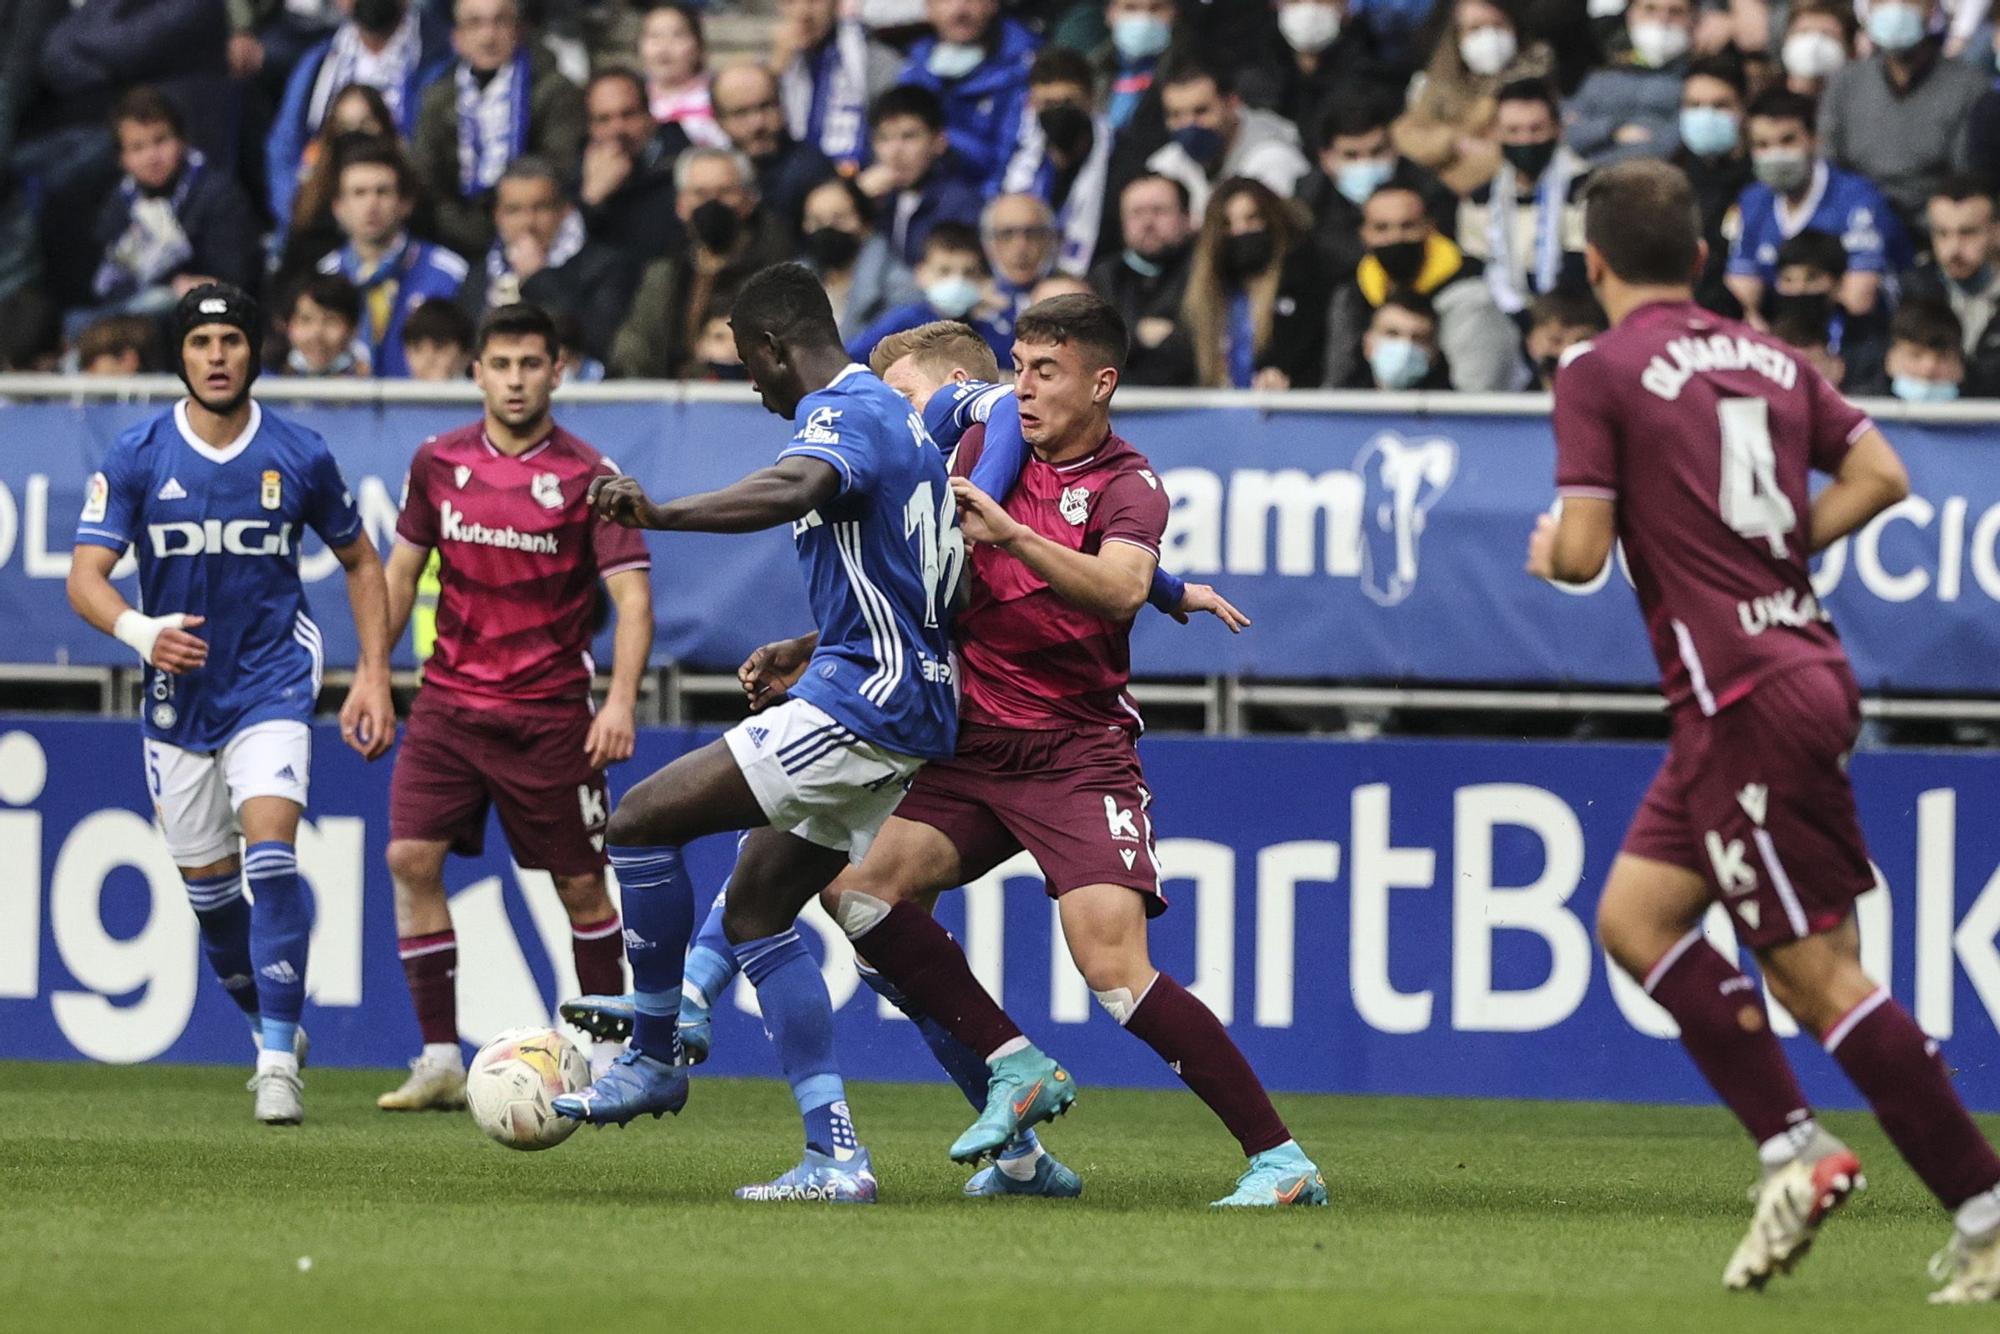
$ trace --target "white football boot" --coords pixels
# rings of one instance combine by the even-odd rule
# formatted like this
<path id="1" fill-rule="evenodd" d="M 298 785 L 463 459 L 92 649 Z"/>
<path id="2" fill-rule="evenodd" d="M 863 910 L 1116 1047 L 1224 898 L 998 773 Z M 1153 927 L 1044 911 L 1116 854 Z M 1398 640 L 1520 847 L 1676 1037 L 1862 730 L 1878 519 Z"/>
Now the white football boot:
<path id="1" fill-rule="evenodd" d="M 1844 1144 L 1822 1130 L 1799 1156 L 1767 1174 L 1751 1193 L 1756 1209 L 1748 1231 L 1728 1262 L 1722 1282 L 1730 1290 L 1761 1290 L 1774 1274 L 1790 1273 L 1812 1246 L 1819 1228 L 1830 1215 L 1865 1185 L 1859 1160 Z"/>
<path id="2" fill-rule="evenodd" d="M 2000 1229 L 1976 1241 L 1956 1230 L 1946 1248 L 1934 1255 L 1930 1263 L 1931 1276 L 1944 1285 L 1929 1296 L 1931 1304 L 1960 1305 L 2000 1301 Z"/>
<path id="3" fill-rule="evenodd" d="M 295 1062 L 280 1059 L 269 1062 L 260 1057 L 259 1066 L 248 1087 L 255 1094 L 254 1113 L 257 1120 L 265 1125 L 284 1126 L 300 1125 L 303 1121 L 302 1082 Z"/>
<path id="4" fill-rule="evenodd" d="M 410 1073 L 399 1087 L 378 1097 L 377 1108 L 388 1111 L 461 1110 L 466 1106 L 465 1092 L 466 1072 L 461 1057 L 455 1049 L 448 1055 L 428 1051 L 410 1062 Z"/>

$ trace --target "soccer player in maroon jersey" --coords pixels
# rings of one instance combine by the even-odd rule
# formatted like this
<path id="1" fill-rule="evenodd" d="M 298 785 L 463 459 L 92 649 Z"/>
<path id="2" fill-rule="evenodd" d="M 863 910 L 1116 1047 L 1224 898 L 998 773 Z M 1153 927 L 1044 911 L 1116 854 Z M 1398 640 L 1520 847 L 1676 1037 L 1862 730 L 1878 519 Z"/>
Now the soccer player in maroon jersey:
<path id="1" fill-rule="evenodd" d="M 951 1150 L 960 1162 L 996 1152 L 1024 1128 L 1068 1106 L 1067 1073 L 1033 1046 L 973 976 L 961 950 L 920 904 L 925 896 L 975 879 L 1025 847 L 1035 855 L 1058 906 L 1071 955 L 1099 1001 L 1118 1022 L 1153 1047 L 1229 1127 L 1251 1161 L 1228 1205 L 1324 1204 L 1324 1179 L 1289 1134 L 1254 1073 L 1213 1012 L 1149 961 L 1146 921 L 1166 909 L 1154 848 L 1152 798 L 1135 748 L 1141 720 L 1128 692 L 1130 622 L 1146 600 L 1170 506 L 1147 460 L 1111 430 L 1109 411 L 1129 343 L 1116 310 L 1095 296 L 1072 295 L 1043 301 L 1020 317 L 1014 350 L 1020 425 L 1033 454 L 1003 505 L 968 482 L 984 433 L 968 432 L 952 462 L 963 530 L 973 540 L 971 598 L 956 620 L 963 692 L 957 755 L 926 765 L 863 859 L 826 892 L 829 909 L 865 960 L 991 1067 L 987 1109 Z M 797 664 L 766 663 L 778 685 Z"/>
<path id="2" fill-rule="evenodd" d="M 616 466 L 551 419 L 550 400 L 562 374 L 557 331 L 545 310 L 519 303 L 488 314 L 476 337 L 473 371 L 485 399 L 484 420 L 426 440 L 412 461 L 388 575 L 392 635 L 400 636 L 411 612 L 421 571 L 434 550 L 441 560 L 436 647 L 424 671 L 392 777 L 389 867 L 394 883 L 399 946 L 424 1045 L 405 1084 L 377 1099 L 386 1111 L 463 1106 L 464 1074 L 453 994 L 457 952 L 442 872 L 448 853 L 478 854 L 490 806 L 496 806 L 517 864 L 549 871 L 571 924 L 576 972 L 582 988 L 623 990 L 623 941 L 605 883 L 604 833 L 610 807 L 603 769 L 633 754 L 635 700 L 653 636 L 649 553 L 639 532 L 597 519 L 586 495 L 593 479 L 617 474 Z M 591 644 L 601 582 L 617 614 L 612 683 L 604 706 L 593 710 Z"/>
<path id="3" fill-rule="evenodd" d="M 1567 582 L 1594 578 L 1622 540 L 1673 715 L 1669 754 L 1635 818 L 1599 903 L 1598 930 L 1606 950 L 1676 1020 L 1690 1057 L 1756 1141 L 1763 1170 L 1752 1226 L 1724 1269 L 1726 1287 L 1753 1290 L 1799 1261 L 1825 1218 L 1862 1184 L 1857 1156 L 1817 1124 L 1771 1028 L 1755 984 L 1704 939 L 1701 922 L 1712 904 L 1722 904 L 1778 1001 L 1814 1032 L 1870 1103 L 1891 1142 L 1956 1219 L 1954 1238 L 1932 1267 L 1946 1283 L 1933 1302 L 1993 1300 L 2000 1288 L 2000 1161 L 1960 1104 L 1939 1049 L 1861 965 L 1853 901 L 1875 883 L 1845 766 L 1859 726 L 1859 690 L 1829 618 L 1813 593 L 1807 558 L 1907 495 L 1906 471 L 1881 432 L 1789 347 L 1694 305 L 1691 282 L 1703 259 L 1695 200 L 1686 177 L 1661 161 L 1634 161 L 1598 174 L 1587 193 L 1587 274 L 1615 328 L 1569 353 L 1554 385 L 1559 517 L 1545 515 L 1530 541 L 1529 572 Z M 1834 478 L 1815 498 L 1807 489 L 1811 469 Z"/>

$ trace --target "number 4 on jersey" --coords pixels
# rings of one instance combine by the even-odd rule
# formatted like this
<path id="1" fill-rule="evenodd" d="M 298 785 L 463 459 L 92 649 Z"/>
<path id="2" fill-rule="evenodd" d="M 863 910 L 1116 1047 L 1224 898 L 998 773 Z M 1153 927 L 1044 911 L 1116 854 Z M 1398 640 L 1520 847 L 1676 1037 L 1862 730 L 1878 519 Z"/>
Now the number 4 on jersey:
<path id="1" fill-rule="evenodd" d="M 1748 539 L 1765 539 L 1773 556 L 1782 559 L 1787 555 L 1787 537 L 1797 526 L 1796 510 L 1777 484 L 1775 455 L 1769 431 L 1769 405 L 1763 398 L 1725 398 L 1718 403 L 1722 447 L 1720 509 L 1722 518 L 1734 532 Z"/>

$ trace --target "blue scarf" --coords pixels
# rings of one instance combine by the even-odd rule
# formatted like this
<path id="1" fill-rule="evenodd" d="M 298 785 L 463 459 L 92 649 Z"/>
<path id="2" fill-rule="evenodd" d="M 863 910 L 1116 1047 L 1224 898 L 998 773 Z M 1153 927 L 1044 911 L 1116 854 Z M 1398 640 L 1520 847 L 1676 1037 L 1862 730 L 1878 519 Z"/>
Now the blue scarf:
<path id="1" fill-rule="evenodd" d="M 1246 292 L 1239 290 L 1230 295 L 1229 316 L 1227 338 L 1228 368 L 1233 387 L 1248 389 L 1251 385 L 1255 371 L 1255 332 L 1249 296 Z"/>
<path id="2" fill-rule="evenodd" d="M 525 153 L 528 144 L 532 82 L 527 47 L 518 48 L 510 65 L 492 77 L 509 79 L 504 151 L 496 155 L 494 149 L 503 147 L 495 141 L 503 129 L 481 113 L 490 84 L 482 88 L 470 69 L 461 63 L 455 71 L 458 142 L 459 185 L 462 198 L 473 198 L 492 188 L 508 164 Z"/>
<path id="3" fill-rule="evenodd" d="M 132 175 L 124 175 L 118 188 L 127 210 L 127 227 L 106 255 L 94 277 L 92 287 L 99 300 L 109 300 L 163 281 L 193 258 L 191 243 L 179 219 L 194 184 L 205 168 L 203 153 L 190 149 L 178 177 L 164 203 L 172 221 L 160 217 L 160 209 L 138 209 L 143 192 Z"/>
<path id="4" fill-rule="evenodd" d="M 790 134 L 798 141 L 816 145 L 828 159 L 840 164 L 858 163 L 867 155 L 866 133 L 868 40 L 865 29 L 856 20 L 841 19 L 832 36 L 815 51 L 800 53 L 780 75 L 781 100 Z"/>

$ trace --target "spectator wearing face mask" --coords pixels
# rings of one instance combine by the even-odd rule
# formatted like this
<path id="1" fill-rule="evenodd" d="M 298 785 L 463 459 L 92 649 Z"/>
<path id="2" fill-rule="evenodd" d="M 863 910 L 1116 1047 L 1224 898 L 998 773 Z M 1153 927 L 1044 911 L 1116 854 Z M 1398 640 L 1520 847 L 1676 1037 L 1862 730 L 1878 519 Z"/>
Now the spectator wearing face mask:
<path id="1" fill-rule="evenodd" d="M 1480 261 L 1468 259 L 1456 244 L 1440 233 L 1416 190 L 1391 183 L 1378 189 L 1363 206 L 1357 235 L 1365 253 L 1333 299 L 1327 317 L 1325 382 L 1335 386 L 1356 384 L 1366 355 L 1362 340 L 1376 310 L 1391 296 L 1402 292 L 1423 298 L 1435 312 L 1436 339 L 1449 363 L 1451 387 L 1463 391 L 1510 391 L 1523 387 L 1528 377 L 1519 352 L 1520 334 L 1513 321 L 1495 305 Z"/>
<path id="2" fill-rule="evenodd" d="M 1839 72 L 1853 57 L 1858 25 L 1853 6 L 1836 0 L 1802 0 L 1790 10 L 1779 51 L 1779 65 L 1787 90 L 1818 100 L 1832 76 Z"/>
<path id="3" fill-rule="evenodd" d="M 1162 100 L 1171 141 L 1147 160 L 1148 170 L 1179 179 L 1189 190 L 1197 212 L 1205 212 L 1209 191 L 1220 181 L 1237 178 L 1255 180 L 1281 199 L 1290 199 L 1311 168 L 1300 149 L 1297 127 L 1271 112 L 1245 106 L 1226 71 L 1191 60 L 1176 63 L 1162 79 Z"/>
<path id="4" fill-rule="evenodd" d="M 1839 237 L 1809 228 L 1786 240 L 1778 252 L 1775 282 L 1764 298 L 1759 315 L 1768 325 L 1785 316 L 1801 314 L 1826 327 L 1829 351 L 1842 358 L 1848 391 L 1858 394 L 1887 393 L 1888 383 L 1882 367 L 1888 344 L 1888 317 L 1882 305 L 1866 315 L 1855 315 L 1843 307 L 1837 298 L 1848 272 L 1848 257 Z"/>
<path id="5" fill-rule="evenodd" d="M 1695 192 L 1707 254 L 1694 288 L 1697 303 L 1728 318 L 1740 318 L 1743 309 L 1725 282 L 1731 224 L 1739 197 L 1753 177 L 1743 129 L 1745 105 L 1745 77 L 1741 63 L 1727 54 L 1700 58 L 1689 65 L 1681 86 L 1678 125 L 1679 146 L 1669 160 L 1687 175 Z"/>
<path id="6" fill-rule="evenodd" d="M 1758 97 L 1748 109 L 1747 120 L 1755 181 L 1745 189 L 1739 200 L 1739 231 L 1729 259 L 1726 282 L 1753 322 L 1757 322 L 1764 292 L 1775 275 L 1779 249 L 1785 240 L 1810 227 L 1839 238 L 1847 254 L 1847 272 L 1837 299 L 1851 314 L 1864 315 L 1874 310 L 1884 278 L 1909 265 L 1909 245 L 1895 211 L 1868 180 L 1823 160 L 1811 120 L 1812 106 L 1808 99 L 1778 88 Z"/>
<path id="7" fill-rule="evenodd" d="M 1960 324 L 1946 304 L 1912 300 L 1901 305 L 1892 320 L 1886 367 L 1894 397 L 1915 404 L 1939 404 L 1959 399 L 1966 374 Z"/>
<path id="8" fill-rule="evenodd" d="M 922 295 L 917 301 L 892 309 L 847 342 L 847 350 L 854 361 L 866 363 L 875 345 L 893 334 L 939 320 L 957 320 L 974 328 L 999 358 L 1011 358 L 1011 332 L 1004 332 L 979 310 L 988 300 L 991 275 L 976 231 L 960 224 L 940 223 L 930 234 L 915 276 Z"/>
<path id="9" fill-rule="evenodd" d="M 1844 359 L 1833 349 L 1829 336 L 1828 320 L 1824 309 L 1816 312 L 1801 308 L 1794 308 L 1775 314 L 1769 323 L 1772 335 L 1802 354 L 1805 360 L 1837 390 L 1845 390 L 1847 377 Z"/>
<path id="10" fill-rule="evenodd" d="M 892 49 L 873 39 L 858 18 L 841 16 L 841 0 L 779 0 L 769 68 L 777 73 L 787 130 L 792 139 L 810 145 L 844 169 L 857 169 L 867 157 L 867 111 L 874 97 L 894 84 L 902 60 Z"/>
<path id="11" fill-rule="evenodd" d="M 1430 301 L 1415 292 L 1403 291 L 1390 294 L 1372 311 L 1361 341 L 1362 355 L 1347 380 L 1335 387 L 1395 391 L 1439 391 L 1451 389 L 1449 368 L 1438 344 L 1438 316 Z"/>
<path id="12" fill-rule="evenodd" d="M 1258 61 L 1240 74 L 1238 85 L 1246 105 L 1270 110 L 1303 129 L 1311 126 L 1334 93 L 1352 94 L 1375 91 L 1395 97 L 1405 89 L 1412 71 L 1399 63 L 1384 59 L 1365 24 L 1349 20 L 1349 0 L 1271 0 L 1278 32 Z"/>
<path id="13" fill-rule="evenodd" d="M 1164 141 L 1165 128 L 1156 81 L 1160 65 L 1175 40 L 1178 15 L 1175 0 L 1110 0 L 1103 6 L 1109 37 L 1093 56 L 1105 94 L 1105 114 L 1116 134 L 1137 136 L 1153 147 Z"/>
<path id="14" fill-rule="evenodd" d="M 928 0 L 926 12 L 935 35 L 915 44 L 899 82 L 929 88 L 942 102 L 947 135 L 953 152 L 951 166 L 965 182 L 988 192 L 998 188 L 1027 99 L 1028 71 L 1040 42 L 1028 29 L 1013 20 L 1000 18 L 998 0 Z"/>
<path id="15" fill-rule="evenodd" d="M 1584 284 L 1583 201 L 1589 166 L 1561 140 L 1559 104 L 1546 83 L 1526 81 L 1507 85 L 1498 93 L 1495 126 L 1504 160 L 1490 183 L 1469 195 L 1460 209 L 1458 235 L 1466 253 L 1481 260 L 1496 304 L 1507 315 L 1519 317 L 1534 296 Z"/>
<path id="16" fill-rule="evenodd" d="M 1927 262 L 1905 277 L 1901 289 L 1906 300 L 1924 300 L 1946 304 L 1960 320 L 1966 364 L 1965 393 L 1974 397 L 2000 397 L 2000 289 L 2000 232 L 1993 193 L 1982 179 L 1956 176 L 1940 184 L 1926 203 L 1926 217 L 1931 253 Z"/>
<path id="17" fill-rule="evenodd" d="M 1121 194 L 1119 204 L 1122 250 L 1093 268 L 1089 278 L 1096 293 L 1115 306 L 1132 334 L 1123 382 L 1135 385 L 1184 385 L 1193 381 L 1186 340 L 1176 338 L 1189 261 L 1192 224 L 1186 187 L 1170 178 L 1149 174 L 1129 182 Z"/>
<path id="18" fill-rule="evenodd" d="M 1308 388 L 1319 385 L 1323 371 L 1327 290 L 1313 248 L 1289 206 L 1265 184 L 1247 177 L 1223 181 L 1209 201 L 1194 249 L 1181 314 L 1181 331 L 1191 344 L 1197 386 L 1269 389 Z"/>
<path id="19" fill-rule="evenodd" d="M 1565 140 L 1576 153 L 1597 166 L 1607 165 L 1634 157 L 1666 157 L 1678 147 L 1678 118 L 1692 35 L 1693 14 L 1690 0 L 1632 0 L 1625 9 L 1622 37 L 1609 64 L 1590 73 L 1567 103 Z"/>
<path id="20" fill-rule="evenodd" d="M 849 178 L 835 178 L 816 187 L 805 199 L 802 221 L 801 259 L 819 278 L 828 295 L 842 339 L 854 337 L 889 310 L 922 299 L 911 272 L 895 257 L 886 239 L 870 230 L 866 222 L 872 205 Z"/>
<path id="21" fill-rule="evenodd" d="M 1555 376 L 1564 353 L 1570 348 L 1589 341 L 1609 327 L 1605 314 L 1595 299 L 1587 291 L 1559 291 L 1537 298 L 1529 308 L 1524 347 L 1535 377 L 1530 387 L 1543 392 L 1552 392 Z"/>
<path id="22" fill-rule="evenodd" d="M 1523 43 L 1513 8 L 1488 0 L 1439 1 L 1426 30 L 1436 39 L 1429 62 L 1413 84 L 1408 107 L 1396 123 L 1392 133 L 1400 155 L 1431 171 L 1459 196 L 1488 183 L 1500 163 L 1500 152 L 1494 129 L 1497 109 L 1495 96 L 1503 86 L 1523 80 L 1549 78 L 1553 73 L 1554 61 L 1546 45 Z"/>
<path id="23" fill-rule="evenodd" d="M 1369 92 L 1340 95 L 1329 103 L 1318 121 L 1314 142 L 1318 166 L 1301 182 L 1297 197 L 1313 220 L 1313 237 L 1327 273 L 1350 273 L 1365 251 L 1357 235 L 1364 203 L 1381 187 L 1394 184 L 1416 191 L 1439 231 L 1449 237 L 1455 232 L 1458 200 L 1439 180 L 1395 151 L 1390 130 L 1401 104 Z"/>
<path id="24" fill-rule="evenodd" d="M 1051 46 L 1040 53 L 1031 69 L 1027 113 L 1019 130 L 1018 145 L 1002 177 L 1002 193 L 1035 195 L 1053 212 L 1059 243 L 1056 264 L 1065 274 L 1085 274 L 1100 252 L 1100 236 L 1109 239 L 1106 226 L 1111 210 L 1109 191 L 1114 134 L 1107 120 L 1094 115 L 1093 71 L 1083 56 L 1065 48 Z"/>
<path id="25" fill-rule="evenodd" d="M 1912 223 L 1920 215 L 1930 190 L 1946 175 L 1972 167 L 1968 127 L 1971 110 L 1990 82 L 1990 76 L 1965 62 L 1945 58 L 1941 39 L 1929 34 L 1934 0 L 1876 0 L 1867 13 L 1867 33 L 1876 50 L 1870 57 L 1846 66 L 1831 78 L 1819 107 L 1819 130 L 1826 157 L 1837 166 L 1870 179 Z"/>

